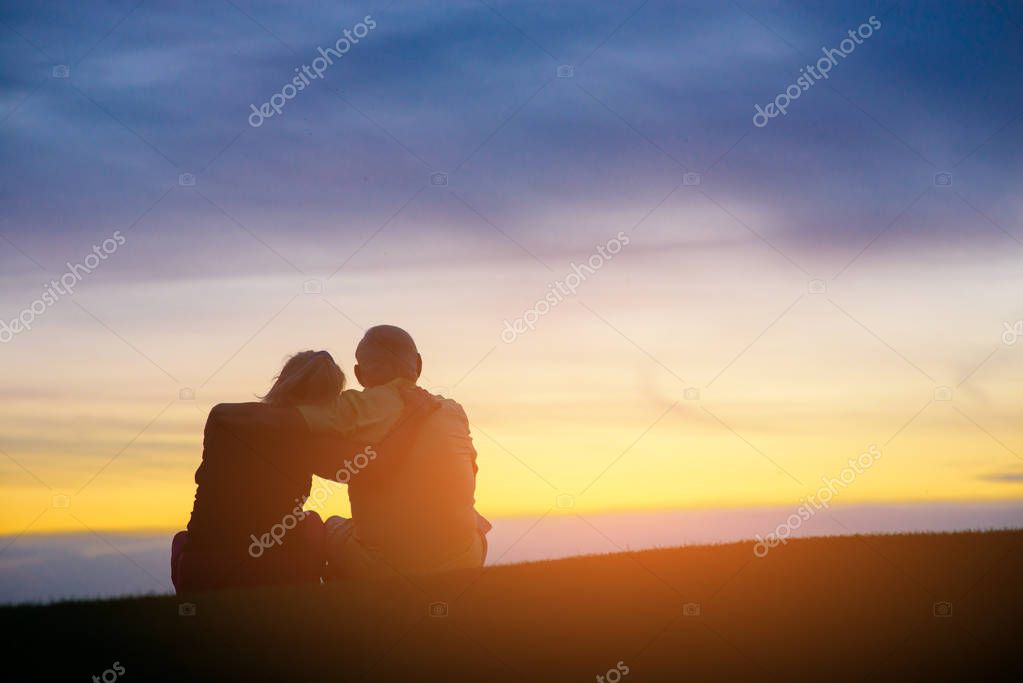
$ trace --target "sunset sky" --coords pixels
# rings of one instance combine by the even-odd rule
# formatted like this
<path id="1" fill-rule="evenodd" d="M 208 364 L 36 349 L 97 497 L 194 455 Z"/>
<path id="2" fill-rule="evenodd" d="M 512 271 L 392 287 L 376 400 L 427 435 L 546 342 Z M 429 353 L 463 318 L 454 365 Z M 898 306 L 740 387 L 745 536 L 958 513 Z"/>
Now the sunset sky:
<path id="1" fill-rule="evenodd" d="M 266 2 L 204 2 L 4 4 L 0 12 L 0 320 L 8 327 L 61 276 L 118 232 L 125 242 L 0 347 L 0 533 L 183 528 L 191 507 L 205 415 L 216 402 L 252 400 L 265 391 L 286 356 L 303 348 L 327 348 L 350 375 L 355 345 L 368 325 L 392 322 L 412 332 L 426 360 L 422 385 L 464 404 L 479 453 L 478 509 L 491 517 L 704 507 L 796 505 L 873 444 L 883 456 L 836 497 L 836 503 L 1023 499 L 1023 322 L 1023 208 L 1022 8 L 1005 3 L 754 3 L 600 2 L 321 3 L 306 12 Z M 752 115 L 873 15 L 882 26 L 763 128 Z M 249 115 L 368 15 L 376 27 L 257 128 Z M 622 232 L 628 242 L 510 344 L 501 333 Z M 348 507 L 340 487 L 327 512 Z"/>

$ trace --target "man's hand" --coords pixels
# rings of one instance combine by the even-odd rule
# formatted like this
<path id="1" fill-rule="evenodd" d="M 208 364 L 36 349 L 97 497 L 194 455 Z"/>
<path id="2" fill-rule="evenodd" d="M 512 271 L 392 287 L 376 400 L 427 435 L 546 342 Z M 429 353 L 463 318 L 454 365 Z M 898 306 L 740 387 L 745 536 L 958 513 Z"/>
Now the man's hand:
<path id="1" fill-rule="evenodd" d="M 391 451 L 401 454 L 410 447 L 421 423 L 434 412 L 440 408 L 441 401 L 419 386 L 406 389 L 401 389 L 400 394 L 405 405 L 404 409 L 398 420 L 388 433 L 377 445 Z"/>
<path id="2" fill-rule="evenodd" d="M 440 408 L 441 400 L 431 394 L 423 388 L 417 386 L 411 388 L 401 389 L 400 394 L 405 406 L 403 413 L 395 429 L 408 420 L 415 421 L 427 417 Z"/>
<path id="3" fill-rule="evenodd" d="M 360 474 L 361 481 L 369 485 L 377 485 L 384 484 L 397 473 L 414 443 L 423 422 L 441 407 L 441 400 L 419 387 L 401 389 L 401 396 L 405 405 L 403 413 L 387 435 L 375 445 L 379 455 L 373 465 Z"/>

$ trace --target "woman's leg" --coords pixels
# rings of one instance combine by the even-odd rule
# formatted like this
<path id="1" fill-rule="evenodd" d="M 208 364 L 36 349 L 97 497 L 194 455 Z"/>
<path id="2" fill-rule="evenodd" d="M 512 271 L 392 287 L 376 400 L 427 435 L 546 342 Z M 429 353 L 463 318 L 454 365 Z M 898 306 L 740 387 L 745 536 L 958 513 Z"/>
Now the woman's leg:
<path id="1" fill-rule="evenodd" d="M 179 567 L 182 555 L 187 544 L 188 536 L 188 531 L 180 531 L 172 538 L 171 553 L 171 580 L 176 592 L 180 593 L 182 590 L 179 584 L 181 578 Z"/>
<path id="2" fill-rule="evenodd" d="M 326 557 L 326 530 L 323 520 L 315 511 L 309 511 L 296 528 L 298 534 L 300 550 L 299 556 L 295 558 L 298 565 L 296 569 L 299 574 L 299 580 L 303 582 L 318 582 L 322 576 Z"/>
<path id="3" fill-rule="evenodd" d="M 324 577 L 327 581 L 345 578 L 341 561 L 340 563 L 341 552 L 354 530 L 353 522 L 351 519 L 338 516 L 332 516 L 325 522 L 325 549 L 326 565 Z"/>

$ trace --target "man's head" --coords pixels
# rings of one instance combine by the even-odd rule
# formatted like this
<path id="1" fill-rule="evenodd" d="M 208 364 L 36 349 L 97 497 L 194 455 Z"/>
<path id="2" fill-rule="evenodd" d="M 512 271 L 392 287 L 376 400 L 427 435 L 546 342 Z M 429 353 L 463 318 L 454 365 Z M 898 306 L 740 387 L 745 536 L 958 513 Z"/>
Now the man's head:
<path id="1" fill-rule="evenodd" d="M 394 379 L 401 377 L 414 381 L 418 381 L 422 368 L 422 359 L 411 336 L 401 328 L 389 325 L 378 325 L 367 330 L 356 350 L 356 364 L 354 370 L 356 377 L 362 386 L 368 388 L 387 383 Z"/>

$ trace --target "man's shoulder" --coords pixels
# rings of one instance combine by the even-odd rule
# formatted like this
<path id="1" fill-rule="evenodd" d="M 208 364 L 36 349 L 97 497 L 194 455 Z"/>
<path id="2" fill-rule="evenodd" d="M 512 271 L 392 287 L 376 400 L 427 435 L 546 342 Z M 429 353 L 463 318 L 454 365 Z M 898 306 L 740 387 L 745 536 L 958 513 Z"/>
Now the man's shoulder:
<path id="1" fill-rule="evenodd" d="M 466 415 L 465 411 L 462 405 L 455 399 L 440 394 L 432 393 L 431 391 L 431 396 L 440 403 L 440 407 L 439 412 L 451 415 L 457 414 Z"/>
<path id="2" fill-rule="evenodd" d="M 437 394 L 433 394 L 440 404 L 439 408 L 434 415 L 435 419 L 449 423 L 456 422 L 463 426 L 468 432 L 469 424 L 467 414 L 463 406 L 456 400 Z"/>

